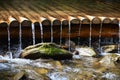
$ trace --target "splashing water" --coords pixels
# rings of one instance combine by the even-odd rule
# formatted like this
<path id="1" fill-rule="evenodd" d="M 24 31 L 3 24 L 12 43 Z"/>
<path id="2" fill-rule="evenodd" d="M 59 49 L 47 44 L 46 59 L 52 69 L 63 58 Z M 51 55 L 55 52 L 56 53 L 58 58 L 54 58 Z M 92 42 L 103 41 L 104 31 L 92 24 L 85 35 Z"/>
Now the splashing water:
<path id="1" fill-rule="evenodd" d="M 91 43 L 92 35 L 91 37 L 92 33 L 92 21 L 90 21 L 90 29 L 89 40 L 89 47 L 91 47 Z"/>
<path id="2" fill-rule="evenodd" d="M 10 26 L 7 27 L 8 35 L 8 50 L 7 55 L 11 60 L 12 58 L 12 53 L 10 49 Z"/>
<path id="3" fill-rule="evenodd" d="M 60 46 L 62 43 L 62 22 L 61 20 L 60 32 Z"/>
<path id="4" fill-rule="evenodd" d="M 81 26 L 82 24 L 80 20 L 79 30 L 78 39 L 78 47 L 80 44 L 80 38 Z"/>
<path id="5" fill-rule="evenodd" d="M 53 43 L 53 22 L 51 20 L 51 43 Z"/>
<path id="6" fill-rule="evenodd" d="M 35 45 L 35 27 L 33 22 L 31 26 L 32 28 L 32 35 L 33 41 L 33 45 Z"/>
<path id="7" fill-rule="evenodd" d="M 42 23 L 40 23 L 40 27 L 41 35 L 41 41 L 43 44 L 43 27 Z"/>
<path id="8" fill-rule="evenodd" d="M 69 52 L 70 50 L 70 46 L 71 48 L 70 41 L 71 36 L 70 38 L 71 32 L 71 24 L 69 20 L 68 26 L 69 24 L 69 30 L 68 32 L 69 34 L 68 33 L 69 37 L 68 41 L 69 39 L 69 45 L 68 43 L 69 47 Z"/>
<path id="9" fill-rule="evenodd" d="M 99 38 L 99 43 L 98 47 L 100 51 L 100 53 L 102 53 L 101 44 L 101 40 L 102 34 L 101 36 L 102 32 L 102 27 L 103 23 L 102 21 L 100 25 Z"/>
<path id="10" fill-rule="evenodd" d="M 51 80 L 57 80 L 55 79 L 60 80 L 69 80 L 69 77 L 65 75 L 67 74 L 64 72 L 53 72 L 55 73 L 51 73 L 47 75 L 49 76 Z"/>

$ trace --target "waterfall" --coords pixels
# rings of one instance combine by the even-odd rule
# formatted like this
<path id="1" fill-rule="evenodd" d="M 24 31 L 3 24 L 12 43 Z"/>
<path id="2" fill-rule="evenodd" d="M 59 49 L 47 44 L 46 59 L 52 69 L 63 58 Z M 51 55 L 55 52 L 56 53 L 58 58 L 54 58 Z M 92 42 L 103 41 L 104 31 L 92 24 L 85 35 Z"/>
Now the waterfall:
<path id="1" fill-rule="evenodd" d="M 7 55 L 11 60 L 13 56 L 12 57 L 12 53 L 10 47 L 10 26 L 9 24 L 7 28 L 8 34 L 8 50 Z"/>
<path id="2" fill-rule="evenodd" d="M 32 28 L 32 35 L 33 41 L 33 45 L 35 45 L 35 27 L 33 22 L 31 26 Z"/>
<path id="3" fill-rule="evenodd" d="M 41 41 L 43 44 L 43 26 L 41 22 L 40 21 L 40 25 L 41 37 Z"/>
<path id="4" fill-rule="evenodd" d="M 15 57 L 19 57 L 20 53 L 21 55 L 22 47 L 22 34 L 21 23 L 19 25 L 19 47 L 18 51 L 15 55 Z"/>
<path id="5" fill-rule="evenodd" d="M 91 47 L 91 43 L 92 35 L 92 21 L 90 21 L 90 28 L 89 39 L 89 47 Z"/>
<path id="6" fill-rule="evenodd" d="M 102 32 L 102 27 L 103 23 L 102 21 L 100 25 L 99 38 L 99 42 L 98 47 L 100 51 L 100 53 L 102 53 L 101 46 L 101 40 L 102 34 L 101 36 Z"/>
<path id="7" fill-rule="evenodd" d="M 81 27 L 82 23 L 81 22 L 83 21 L 80 21 L 79 29 L 78 38 L 78 47 L 80 44 L 80 37 Z"/>
<path id="8" fill-rule="evenodd" d="M 70 42 L 72 41 L 70 41 L 71 29 L 71 24 L 69 20 L 68 26 L 69 24 L 69 29 L 68 34 L 69 32 L 68 36 L 69 34 L 69 40 L 68 38 L 69 44 L 68 43 L 69 46 L 69 52 L 70 50 L 70 46 L 71 48 Z"/>
<path id="9" fill-rule="evenodd" d="M 51 21 L 51 43 L 53 43 L 53 21 Z"/>
<path id="10" fill-rule="evenodd" d="M 118 54 L 120 54 L 120 20 L 119 22 L 119 30 L 118 37 L 119 35 L 118 47 Z"/>
<path id="11" fill-rule="evenodd" d="M 20 22 L 19 29 L 19 49 L 21 53 L 22 47 L 22 33 L 21 24 Z"/>
<path id="12" fill-rule="evenodd" d="M 10 53 L 10 26 L 7 27 L 8 35 L 8 50 Z"/>
<path id="13" fill-rule="evenodd" d="M 60 32 L 60 46 L 62 43 L 62 25 L 63 25 L 61 20 Z"/>

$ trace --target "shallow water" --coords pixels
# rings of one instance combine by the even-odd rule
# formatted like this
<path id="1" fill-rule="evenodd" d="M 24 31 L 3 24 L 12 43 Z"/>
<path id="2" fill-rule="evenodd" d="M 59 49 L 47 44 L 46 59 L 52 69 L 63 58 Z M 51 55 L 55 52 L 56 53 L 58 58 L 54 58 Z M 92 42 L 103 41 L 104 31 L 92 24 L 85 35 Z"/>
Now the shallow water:
<path id="1" fill-rule="evenodd" d="M 0 74 L 3 74 L 3 76 L 0 76 L 0 79 L 4 80 L 8 80 L 17 76 L 23 76 L 21 80 L 25 80 L 23 78 L 27 79 L 26 78 L 26 77 L 31 79 L 36 80 L 40 78 L 41 80 L 45 78 L 45 80 L 50 80 L 48 79 L 55 80 L 83 80 L 81 79 L 90 80 L 88 79 L 95 80 L 107 80 L 105 79 L 112 80 L 119 80 L 120 76 L 120 67 L 112 68 L 107 68 L 103 67 L 100 65 L 98 63 L 101 58 L 85 57 L 79 56 L 75 56 L 73 57 L 77 59 L 69 60 L 65 60 L 59 61 L 53 60 L 47 59 L 49 60 L 41 59 L 36 60 L 22 59 L 18 58 L 10 59 L 1 56 L 0 59 Z M 19 52 L 19 39 L 18 42 L 16 42 L 13 40 L 10 41 L 12 41 L 11 50 L 14 56 Z M 32 44 L 32 39 L 31 42 L 25 42 L 29 40 L 30 39 L 24 39 L 22 43 L 23 43 L 23 48 L 31 44 Z M 4 45 L 1 49 L 1 54 L 3 55 L 8 51 L 3 49 L 4 46 L 7 47 L 7 43 L 6 46 L 5 43 L 1 43 L 1 45 Z M 103 44 L 105 45 L 109 43 L 110 43 L 111 44 L 108 39 L 104 40 L 104 42 L 102 38 L 102 46 Z M 82 44 L 80 45 L 84 44 L 82 45 L 86 44 L 86 42 L 84 39 L 83 42 L 82 42 L 82 38 L 81 40 Z M 92 44 L 95 44 L 96 42 L 96 40 L 95 39 L 95 43 L 93 40 Z M 98 48 L 95 45 L 94 46 L 94 48 Z M 74 41 L 77 45 L 77 43 L 74 39 Z M 20 74 L 24 72 L 24 75 Z M 24 77 L 25 75 L 30 75 L 25 77 Z M 98 40 L 97 42 L 99 42 L 99 39 L 97 39 Z M 29 73 L 32 72 L 34 73 Z M 21 75 L 16 75 L 19 74 Z M 89 39 L 85 39 L 87 40 Z M 107 41 L 108 43 L 106 43 Z M 12 74 L 9 74 L 10 73 Z"/>
<path id="2" fill-rule="evenodd" d="M 0 63 L 0 74 L 4 74 L 1 76 L 0 75 L 0 79 L 5 80 L 16 78 L 17 75 L 17 78 L 20 76 L 21 80 L 25 77 L 21 77 L 24 76 L 26 76 L 26 78 L 36 80 L 45 80 L 43 79 L 50 80 L 84 80 L 82 79 L 89 80 L 120 80 L 120 69 L 118 68 L 106 68 L 99 65 L 98 62 L 100 58 L 86 57 L 82 57 L 81 55 L 80 59 L 76 60 L 63 60 L 61 61 L 41 59 L 36 60 L 22 59 L 17 58 L 15 59 L 8 59 L 1 57 L 0 60 L 5 60 L 4 63 Z M 21 71 L 25 72 L 24 73 L 24 75 L 23 75 L 19 73 L 23 73 Z M 18 75 L 16 74 L 20 74 Z M 12 74 L 9 74 L 10 73 Z"/>

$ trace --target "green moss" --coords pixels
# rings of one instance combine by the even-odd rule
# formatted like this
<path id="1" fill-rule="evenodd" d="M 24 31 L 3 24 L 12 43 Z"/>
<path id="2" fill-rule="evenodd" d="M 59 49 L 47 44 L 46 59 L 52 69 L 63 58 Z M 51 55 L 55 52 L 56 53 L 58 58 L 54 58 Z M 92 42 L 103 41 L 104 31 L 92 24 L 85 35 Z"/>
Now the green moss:
<path id="1" fill-rule="evenodd" d="M 40 46 L 38 50 L 42 53 L 43 52 L 50 55 L 58 54 L 62 54 L 66 52 L 65 50 L 58 48 L 57 48 L 53 46 L 48 44 L 43 44 L 45 45 Z"/>
<path id="2" fill-rule="evenodd" d="M 21 55 L 22 58 L 32 59 L 45 58 L 46 59 L 47 58 L 48 59 L 49 58 L 62 60 L 60 59 L 72 59 L 72 54 L 68 51 L 64 49 L 62 49 L 59 45 L 52 43 L 39 43 L 41 44 L 37 44 L 33 46 L 29 46 L 26 48 L 24 50 Z"/>

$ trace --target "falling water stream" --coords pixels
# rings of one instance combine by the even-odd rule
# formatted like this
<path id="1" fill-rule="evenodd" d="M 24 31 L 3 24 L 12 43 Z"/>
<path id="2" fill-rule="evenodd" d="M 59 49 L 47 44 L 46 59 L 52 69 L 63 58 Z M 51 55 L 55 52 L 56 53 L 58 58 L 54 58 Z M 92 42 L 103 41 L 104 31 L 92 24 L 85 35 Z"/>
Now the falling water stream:
<path id="1" fill-rule="evenodd" d="M 35 27 L 33 22 L 31 26 L 32 28 L 32 35 L 33 41 L 33 45 L 35 45 Z"/>
<path id="2" fill-rule="evenodd" d="M 80 44 L 80 35 L 81 29 L 82 21 L 80 21 L 79 29 L 78 38 L 78 47 Z"/>
<path id="3" fill-rule="evenodd" d="M 43 44 L 43 26 L 41 22 L 40 21 L 40 25 L 41 37 L 41 41 Z"/>
<path id="4" fill-rule="evenodd" d="M 10 26 L 9 24 L 7 28 L 8 34 L 8 50 L 7 55 L 11 60 L 13 58 L 12 53 L 10 47 Z"/>
<path id="5" fill-rule="evenodd" d="M 21 23 L 19 25 L 19 48 L 17 54 L 16 52 L 16 57 L 19 57 L 20 53 L 21 55 L 22 47 L 22 34 Z"/>
<path id="6" fill-rule="evenodd" d="M 10 26 L 7 27 L 8 35 L 8 50 L 10 53 Z"/>
<path id="7" fill-rule="evenodd" d="M 60 46 L 62 43 L 62 25 L 63 25 L 61 20 L 60 32 Z"/>
<path id="8" fill-rule="evenodd" d="M 119 22 L 119 30 L 118 37 L 119 35 L 118 47 L 118 52 L 120 55 L 120 20 Z"/>
<path id="9" fill-rule="evenodd" d="M 51 21 L 51 43 L 53 43 L 53 21 Z"/>
<path id="10" fill-rule="evenodd" d="M 101 42 L 102 32 L 102 28 L 103 22 L 101 21 L 99 34 L 99 40 L 98 47 L 100 51 L 100 53 L 102 53 L 101 46 Z"/>
<path id="11" fill-rule="evenodd" d="M 92 35 L 92 21 L 90 21 L 90 28 L 89 39 L 89 47 L 91 47 L 91 43 Z"/>
<path id="12" fill-rule="evenodd" d="M 68 34 L 69 36 L 69 40 L 68 38 L 69 44 L 68 43 L 69 47 L 69 52 L 70 50 L 70 46 L 71 48 L 70 41 L 71 36 L 70 38 L 71 32 L 71 25 L 70 20 L 68 24 L 69 26 Z"/>
<path id="13" fill-rule="evenodd" d="M 21 24 L 20 22 L 19 29 L 19 46 L 21 52 L 22 49 L 22 33 Z"/>

